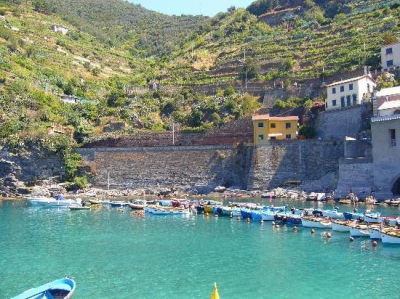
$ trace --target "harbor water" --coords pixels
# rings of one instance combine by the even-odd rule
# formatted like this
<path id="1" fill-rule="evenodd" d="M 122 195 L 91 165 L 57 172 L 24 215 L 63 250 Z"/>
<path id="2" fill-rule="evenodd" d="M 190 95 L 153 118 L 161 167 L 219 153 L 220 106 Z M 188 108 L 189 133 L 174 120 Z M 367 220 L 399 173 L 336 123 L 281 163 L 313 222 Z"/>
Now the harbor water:
<path id="1" fill-rule="evenodd" d="M 101 298 L 209 298 L 216 281 L 221 299 L 234 298 L 324 298 L 328 299 L 353 298 L 400 298 L 400 246 L 387 246 L 379 242 L 375 248 L 369 238 L 356 238 L 351 242 L 349 234 L 316 228 L 313 235 L 310 229 L 300 227 L 295 231 L 289 226 L 274 227 L 270 222 L 250 222 L 222 217 L 208 217 L 204 215 L 176 216 L 139 215 L 127 207 L 123 212 L 116 208 L 103 208 L 75 211 L 54 208 L 48 209 L 31 207 L 26 200 L 2 200 L 0 204 L 0 298 L 11 298 L 25 290 L 65 276 L 73 277 L 77 285 L 74 299 Z M 400 215 L 400 208 L 372 207 L 384 215 Z M 276 200 L 275 205 L 286 204 L 302 207 L 310 207 L 316 203 L 289 202 Z M 352 210 L 351 206 L 339 206 L 342 211 Z M 326 238 L 326 231 L 333 233 L 331 238 Z M 331 209 L 331 205 L 321 208 Z"/>

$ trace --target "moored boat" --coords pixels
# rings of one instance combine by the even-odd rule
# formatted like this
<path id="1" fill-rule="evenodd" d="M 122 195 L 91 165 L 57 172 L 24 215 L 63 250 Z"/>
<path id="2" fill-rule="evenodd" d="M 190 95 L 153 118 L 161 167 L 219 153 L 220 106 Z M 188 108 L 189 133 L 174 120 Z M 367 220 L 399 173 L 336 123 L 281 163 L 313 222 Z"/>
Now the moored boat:
<path id="1" fill-rule="evenodd" d="M 110 204 L 111 207 L 125 207 L 127 206 L 127 202 L 121 201 L 111 201 Z"/>
<path id="2" fill-rule="evenodd" d="M 334 210 L 323 210 L 322 212 L 324 217 L 330 217 L 332 219 L 345 219 L 343 213 L 344 212 L 340 212 L 336 209 L 332 209 Z"/>
<path id="3" fill-rule="evenodd" d="M 369 237 L 369 234 L 368 227 L 366 224 L 362 224 L 354 222 L 350 225 L 350 236 L 353 237 Z"/>
<path id="4" fill-rule="evenodd" d="M 336 219 L 332 219 L 332 229 L 333 231 L 344 232 L 350 232 L 350 223 L 352 223 L 348 220 Z"/>
<path id="5" fill-rule="evenodd" d="M 76 205 L 73 205 L 69 206 L 69 209 L 72 210 L 90 210 L 90 207 L 88 206 Z"/>
<path id="6" fill-rule="evenodd" d="M 71 205 L 80 205 L 83 201 L 79 198 L 67 199 L 62 196 L 63 195 L 58 195 L 56 198 L 43 196 L 39 196 L 27 197 L 26 199 L 30 202 L 32 206 L 43 207 L 67 207 Z"/>
<path id="7" fill-rule="evenodd" d="M 302 216 L 301 219 L 302 225 L 303 227 L 318 228 L 330 228 L 332 227 L 332 223 L 329 219 L 321 218 L 323 217 L 306 216 Z"/>
<path id="8" fill-rule="evenodd" d="M 378 223 L 382 222 L 382 217 L 381 219 L 380 213 L 376 213 L 366 212 L 363 217 L 363 221 L 369 223 Z"/>
<path id="9" fill-rule="evenodd" d="M 385 232 L 381 232 L 381 235 L 382 243 L 387 244 L 400 244 L 400 229 L 395 229 Z"/>
<path id="10" fill-rule="evenodd" d="M 394 227 L 379 225 L 374 224 L 376 225 L 369 225 L 368 228 L 370 239 L 381 239 L 381 235 L 383 231 L 385 233 L 390 231 L 391 230 L 395 230 L 395 228 Z"/>
<path id="11" fill-rule="evenodd" d="M 147 202 L 146 200 L 138 199 L 131 202 L 128 202 L 127 204 L 131 209 L 136 210 L 142 210 L 147 206 Z"/>
<path id="12" fill-rule="evenodd" d="M 28 299 L 28 298 L 32 299 L 36 298 L 51 299 L 68 299 L 72 298 L 76 285 L 75 281 L 72 279 L 67 277 L 65 278 L 59 279 L 45 284 L 38 287 L 29 289 L 11 299 Z"/>
<path id="13" fill-rule="evenodd" d="M 101 200 L 97 199 L 89 199 L 89 203 L 95 205 L 101 204 L 103 202 Z"/>

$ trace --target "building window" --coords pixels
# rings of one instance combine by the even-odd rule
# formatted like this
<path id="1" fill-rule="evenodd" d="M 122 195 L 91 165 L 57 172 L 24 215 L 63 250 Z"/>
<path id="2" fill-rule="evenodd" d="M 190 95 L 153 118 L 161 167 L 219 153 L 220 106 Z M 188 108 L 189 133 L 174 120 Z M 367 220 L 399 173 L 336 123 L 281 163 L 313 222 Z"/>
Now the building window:
<path id="1" fill-rule="evenodd" d="M 393 52 L 392 48 L 386 48 L 386 55 L 390 54 L 394 53 Z"/>
<path id="2" fill-rule="evenodd" d="M 349 90 L 353 90 L 353 83 L 350 83 L 349 86 Z"/>
<path id="3" fill-rule="evenodd" d="M 286 139 L 291 139 L 291 134 L 286 134 Z"/>
<path id="4" fill-rule="evenodd" d="M 265 135 L 262 134 L 258 135 L 258 140 L 264 140 L 264 136 Z"/>
<path id="5" fill-rule="evenodd" d="M 275 123 L 271 123 L 270 127 L 272 128 L 276 128 L 276 124 Z"/>
<path id="6" fill-rule="evenodd" d="M 286 129 L 291 128 L 291 123 L 286 123 Z"/>
<path id="7" fill-rule="evenodd" d="M 353 105 L 357 105 L 357 96 L 358 95 L 354 94 L 352 96 Z"/>
<path id="8" fill-rule="evenodd" d="M 332 94 L 336 94 L 336 88 L 334 86 L 332 89 Z"/>
<path id="9" fill-rule="evenodd" d="M 340 86 L 340 92 L 344 92 L 344 86 Z"/>
<path id="10" fill-rule="evenodd" d="M 393 64 L 393 60 L 389 60 L 386 62 L 387 66 L 387 67 L 391 67 L 395 64 Z"/>
<path id="11" fill-rule="evenodd" d="M 349 95 L 348 94 L 346 98 L 347 106 L 351 106 L 351 96 Z"/>
<path id="12" fill-rule="evenodd" d="M 392 147 L 396 146 L 396 133 L 395 129 L 389 129 L 390 145 Z"/>
<path id="13" fill-rule="evenodd" d="M 263 128 L 264 127 L 264 123 L 260 122 L 259 121 L 258 126 L 259 128 Z"/>
<path id="14" fill-rule="evenodd" d="M 343 95 L 341 98 L 341 107 L 345 107 L 345 98 Z"/>
<path id="15" fill-rule="evenodd" d="M 336 100 L 332 100 L 332 106 L 336 106 L 337 105 L 337 101 Z"/>

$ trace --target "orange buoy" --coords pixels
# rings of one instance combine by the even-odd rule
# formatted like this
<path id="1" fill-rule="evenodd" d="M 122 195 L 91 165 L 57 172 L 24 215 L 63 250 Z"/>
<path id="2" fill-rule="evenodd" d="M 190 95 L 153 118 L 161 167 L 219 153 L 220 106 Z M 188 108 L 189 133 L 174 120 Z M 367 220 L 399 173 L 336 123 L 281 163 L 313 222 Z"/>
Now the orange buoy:
<path id="1" fill-rule="evenodd" d="M 377 241 L 372 241 L 372 246 L 375 247 L 378 245 Z"/>

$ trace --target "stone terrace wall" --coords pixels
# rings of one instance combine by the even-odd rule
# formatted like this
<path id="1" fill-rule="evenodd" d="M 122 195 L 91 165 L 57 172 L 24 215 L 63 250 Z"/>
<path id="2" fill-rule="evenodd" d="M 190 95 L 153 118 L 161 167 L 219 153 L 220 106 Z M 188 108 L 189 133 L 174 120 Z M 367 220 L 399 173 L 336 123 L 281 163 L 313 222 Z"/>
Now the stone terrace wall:
<path id="1" fill-rule="evenodd" d="M 248 188 L 253 189 L 266 189 L 283 186 L 285 181 L 290 180 L 315 181 L 315 185 L 321 184 L 328 185 L 327 181 L 318 183 L 319 180 L 323 180 L 329 173 L 337 174 L 339 169 L 339 160 L 343 157 L 344 149 L 344 145 L 342 142 L 332 141 L 310 140 L 295 140 L 293 141 L 272 141 L 268 144 L 255 147 L 253 157 L 253 163 L 249 173 L 248 184 Z M 333 185 L 325 187 L 336 187 L 332 181 L 328 183 Z"/>
<path id="2" fill-rule="evenodd" d="M 357 106 L 335 110 L 322 112 L 319 115 L 316 122 L 316 129 L 318 137 L 325 139 L 343 139 L 347 136 L 355 138 L 359 137 L 359 132 L 367 128 L 368 118 L 369 114 L 367 105 L 359 105 Z"/>
<path id="3" fill-rule="evenodd" d="M 91 165 L 91 169 L 95 177 L 94 186 L 106 189 L 109 177 L 110 188 L 123 189 L 129 188 L 164 187 L 179 185 L 184 186 L 198 186 L 209 191 L 219 185 L 232 186 L 240 188 L 246 188 L 246 168 L 248 153 L 248 147 L 214 146 L 188 147 L 182 146 L 180 147 L 159 147 L 137 148 L 113 148 L 79 149 L 78 152 L 84 157 L 84 163 Z"/>
<path id="4" fill-rule="evenodd" d="M 251 117 L 247 117 L 236 121 L 231 122 L 219 127 L 214 128 L 204 133 L 187 133 L 176 131 L 173 138 L 173 131 L 157 133 L 147 132 L 142 132 L 126 137 L 107 138 L 107 139 L 87 143 L 82 147 L 87 148 L 120 147 L 118 148 L 131 147 L 143 147 L 166 146 L 191 146 L 214 145 L 231 145 L 241 143 L 253 143 L 253 127 Z"/>

